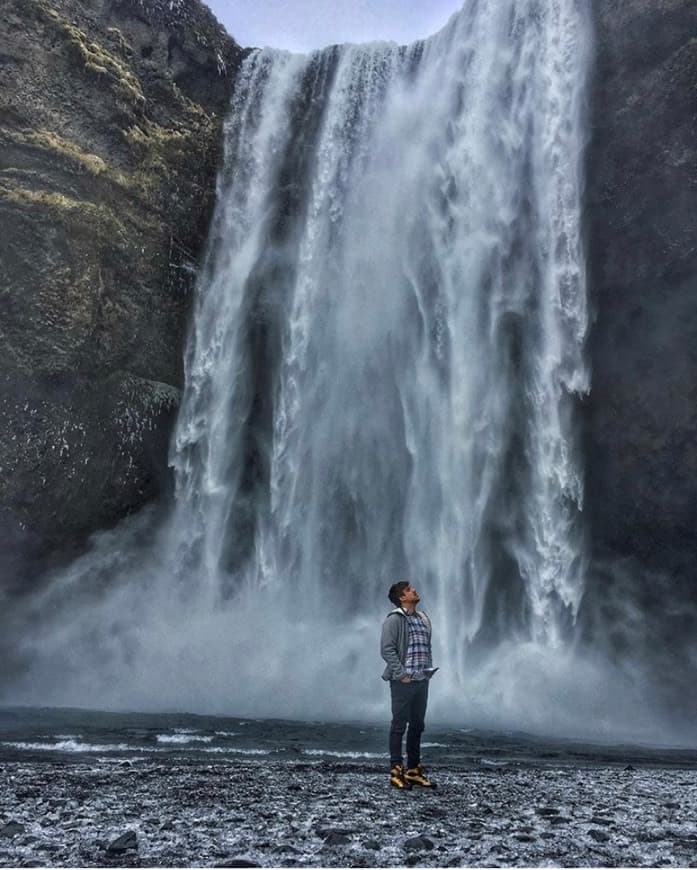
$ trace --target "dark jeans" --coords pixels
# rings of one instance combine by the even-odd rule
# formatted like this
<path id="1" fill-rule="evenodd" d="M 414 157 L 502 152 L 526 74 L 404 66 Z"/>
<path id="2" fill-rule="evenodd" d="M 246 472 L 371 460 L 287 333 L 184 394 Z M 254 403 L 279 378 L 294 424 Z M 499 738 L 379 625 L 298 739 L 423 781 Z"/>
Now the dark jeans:
<path id="1" fill-rule="evenodd" d="M 390 765 L 402 764 L 402 738 L 408 725 L 406 742 L 407 768 L 416 767 L 420 762 L 420 752 L 421 736 L 423 731 L 428 697 L 428 680 L 407 682 L 390 680 L 392 720 L 389 737 Z"/>

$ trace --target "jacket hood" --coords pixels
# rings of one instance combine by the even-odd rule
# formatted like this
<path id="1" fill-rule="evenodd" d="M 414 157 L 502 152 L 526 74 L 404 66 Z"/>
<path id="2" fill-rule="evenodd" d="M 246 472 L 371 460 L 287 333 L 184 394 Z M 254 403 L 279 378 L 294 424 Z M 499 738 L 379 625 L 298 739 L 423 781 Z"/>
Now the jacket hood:
<path id="1" fill-rule="evenodd" d="M 393 614 L 397 614 L 401 615 L 405 617 L 406 615 L 402 608 L 395 608 L 386 615 L 389 616 Z M 427 614 L 423 611 L 415 610 L 415 613 L 421 616 L 425 616 L 427 618 Z"/>

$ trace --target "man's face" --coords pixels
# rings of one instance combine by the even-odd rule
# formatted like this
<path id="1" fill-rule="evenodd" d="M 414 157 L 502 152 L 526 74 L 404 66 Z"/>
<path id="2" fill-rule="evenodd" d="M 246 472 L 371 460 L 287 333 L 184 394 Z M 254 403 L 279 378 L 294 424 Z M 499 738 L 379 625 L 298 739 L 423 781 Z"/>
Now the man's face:
<path id="1" fill-rule="evenodd" d="M 414 607 L 420 600 L 418 593 L 410 584 L 405 587 L 400 596 L 400 604 L 406 608 Z"/>

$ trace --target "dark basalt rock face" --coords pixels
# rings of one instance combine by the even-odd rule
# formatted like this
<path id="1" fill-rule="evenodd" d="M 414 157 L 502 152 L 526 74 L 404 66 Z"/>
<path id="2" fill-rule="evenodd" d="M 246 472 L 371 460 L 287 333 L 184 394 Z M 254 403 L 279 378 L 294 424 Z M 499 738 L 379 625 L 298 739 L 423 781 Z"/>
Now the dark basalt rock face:
<path id="1" fill-rule="evenodd" d="M 593 389 L 585 404 L 587 488 L 586 502 L 596 559 L 631 556 L 639 570 L 667 572 L 686 586 L 682 593 L 696 597 L 689 579 L 697 559 L 697 212 L 697 5 L 691 0 L 595 0 L 596 58 L 591 109 L 592 135 L 588 157 L 588 211 L 590 282 L 594 315 L 589 347 Z"/>
<path id="2" fill-rule="evenodd" d="M 587 197 L 590 301 L 594 317 L 588 348 L 592 372 L 592 390 L 584 405 L 585 423 L 586 507 L 593 558 L 582 615 L 583 636 L 593 649 L 603 648 L 641 683 L 651 687 L 647 709 L 670 710 L 678 727 L 691 734 L 697 712 L 690 662 L 694 661 L 697 588 L 694 582 L 697 542 L 693 527 L 697 514 L 697 143 L 697 6 L 690 0 L 595 0 L 596 52 L 592 98 Z"/>
<path id="3" fill-rule="evenodd" d="M 0 586 L 11 590 L 41 570 L 41 557 L 114 522 L 159 493 L 167 480 L 167 446 L 182 384 L 182 349 L 194 274 L 212 208 L 223 120 L 242 52 L 199 0 L 6 0 L 0 22 L 0 402 L 3 423 L 0 446 Z"/>

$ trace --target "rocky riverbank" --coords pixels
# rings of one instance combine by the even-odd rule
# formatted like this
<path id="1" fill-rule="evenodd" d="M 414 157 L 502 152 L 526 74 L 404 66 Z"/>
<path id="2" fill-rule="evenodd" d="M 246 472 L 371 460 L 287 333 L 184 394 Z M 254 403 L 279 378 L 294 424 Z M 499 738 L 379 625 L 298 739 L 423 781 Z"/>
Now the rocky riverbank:
<path id="1" fill-rule="evenodd" d="M 0 865 L 5 866 L 428 866 L 697 866 L 697 770 L 618 766 L 552 766 L 521 764 L 438 767 L 431 769 L 439 788 L 401 793 L 390 789 L 382 766 L 362 763 L 241 761 L 152 763 L 148 760 L 8 761 L 0 769 Z"/>

